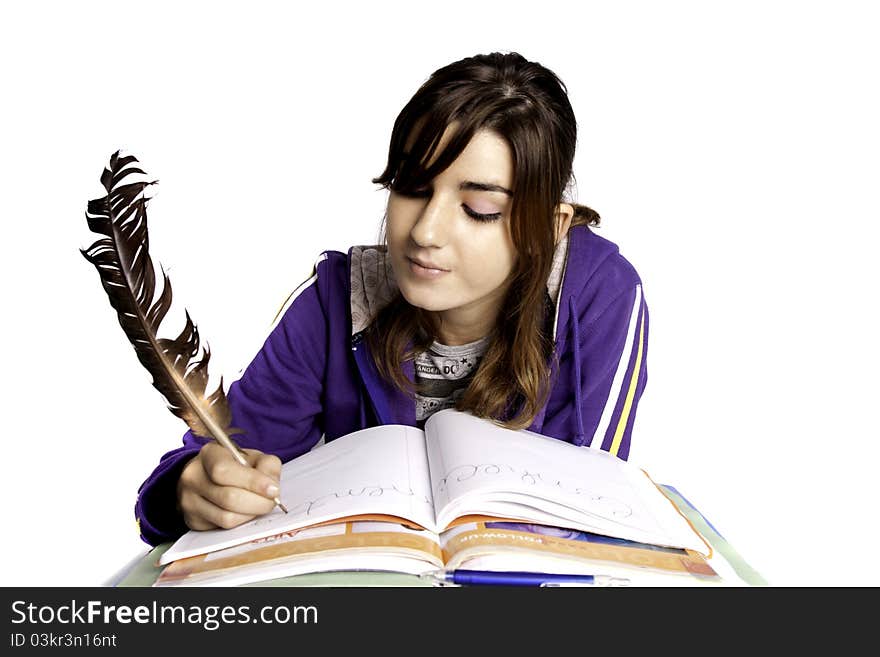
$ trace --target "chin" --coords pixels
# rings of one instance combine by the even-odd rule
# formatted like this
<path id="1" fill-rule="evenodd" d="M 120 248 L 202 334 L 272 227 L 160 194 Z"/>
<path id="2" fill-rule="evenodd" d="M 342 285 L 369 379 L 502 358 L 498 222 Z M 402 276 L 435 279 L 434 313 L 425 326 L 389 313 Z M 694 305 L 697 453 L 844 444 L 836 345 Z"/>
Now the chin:
<path id="1" fill-rule="evenodd" d="M 442 301 L 437 294 L 429 291 L 422 290 L 414 291 L 404 284 L 400 286 L 401 293 L 405 300 L 411 305 L 429 311 L 440 311 L 447 310 L 450 306 Z"/>

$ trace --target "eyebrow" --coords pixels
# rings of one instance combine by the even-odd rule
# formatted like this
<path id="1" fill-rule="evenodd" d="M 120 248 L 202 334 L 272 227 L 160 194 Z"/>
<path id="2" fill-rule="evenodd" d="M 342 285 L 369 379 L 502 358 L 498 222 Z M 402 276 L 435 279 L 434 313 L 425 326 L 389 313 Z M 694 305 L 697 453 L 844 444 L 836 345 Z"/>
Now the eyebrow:
<path id="1" fill-rule="evenodd" d="M 464 181 L 459 186 L 460 191 L 479 191 L 498 192 L 503 193 L 512 198 L 513 194 L 512 191 L 500 185 L 495 184 L 471 181 Z M 408 159 L 412 153 L 409 152 L 401 152 L 403 159 Z"/>
<path id="2" fill-rule="evenodd" d="M 470 181 L 465 181 L 460 184 L 459 189 L 462 190 L 487 191 L 492 192 L 500 192 L 505 194 L 510 197 L 513 196 L 512 192 L 508 189 L 502 186 L 494 184 Z"/>

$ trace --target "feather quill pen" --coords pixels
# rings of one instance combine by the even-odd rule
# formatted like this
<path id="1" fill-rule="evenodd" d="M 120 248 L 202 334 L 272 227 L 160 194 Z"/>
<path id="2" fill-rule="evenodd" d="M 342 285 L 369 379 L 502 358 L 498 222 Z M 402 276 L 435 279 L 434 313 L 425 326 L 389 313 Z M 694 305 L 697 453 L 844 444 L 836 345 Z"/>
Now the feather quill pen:
<path id="1" fill-rule="evenodd" d="M 154 303 L 156 275 L 149 252 L 145 189 L 159 181 L 122 182 L 128 175 L 146 173 L 132 163 L 139 162 L 133 155 L 122 156 L 116 150 L 100 179 L 108 195 L 88 201 L 86 217 L 90 230 L 103 236 L 86 249 L 79 249 L 84 257 L 96 267 L 103 287 L 117 313 L 119 322 L 142 364 L 153 377 L 152 385 L 165 397 L 170 411 L 185 421 L 194 434 L 214 439 L 232 452 L 238 462 L 249 467 L 244 455 L 229 436 L 243 431 L 230 427 L 231 415 L 221 377 L 218 389 L 206 396 L 210 351 L 207 344 L 201 356 L 199 333 L 188 312 L 183 330 L 176 339 L 158 338 L 157 331 L 172 304 L 172 287 L 167 273 L 162 269 L 163 289 Z M 277 497 L 273 500 L 286 513 L 286 509 Z"/>

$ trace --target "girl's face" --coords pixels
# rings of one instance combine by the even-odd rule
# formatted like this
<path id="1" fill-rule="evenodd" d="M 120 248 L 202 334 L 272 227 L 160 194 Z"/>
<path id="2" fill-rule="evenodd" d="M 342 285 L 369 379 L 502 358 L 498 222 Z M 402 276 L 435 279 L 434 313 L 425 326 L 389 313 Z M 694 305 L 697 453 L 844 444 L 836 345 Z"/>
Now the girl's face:
<path id="1" fill-rule="evenodd" d="M 464 344 L 478 339 L 491 332 L 510 282 L 508 278 L 516 261 L 516 253 L 510 234 L 510 215 L 513 163 L 511 151 L 506 141 L 494 132 L 483 130 L 477 132 L 456 160 L 415 196 L 390 191 L 387 208 L 387 241 L 395 278 L 403 296 L 412 305 L 434 312 L 438 327 L 438 339 L 446 345 Z M 435 154 L 441 153 L 451 135 L 451 126 L 446 130 Z"/>

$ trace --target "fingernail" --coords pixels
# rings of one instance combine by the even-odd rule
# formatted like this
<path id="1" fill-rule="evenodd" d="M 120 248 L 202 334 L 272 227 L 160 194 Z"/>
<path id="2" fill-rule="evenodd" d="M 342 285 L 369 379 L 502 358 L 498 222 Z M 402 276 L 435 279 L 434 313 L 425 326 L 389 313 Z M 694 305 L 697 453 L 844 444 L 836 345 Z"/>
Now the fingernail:
<path id="1" fill-rule="evenodd" d="M 275 484 L 271 484 L 266 487 L 266 492 L 269 497 L 276 497 L 280 491 L 279 487 Z"/>

